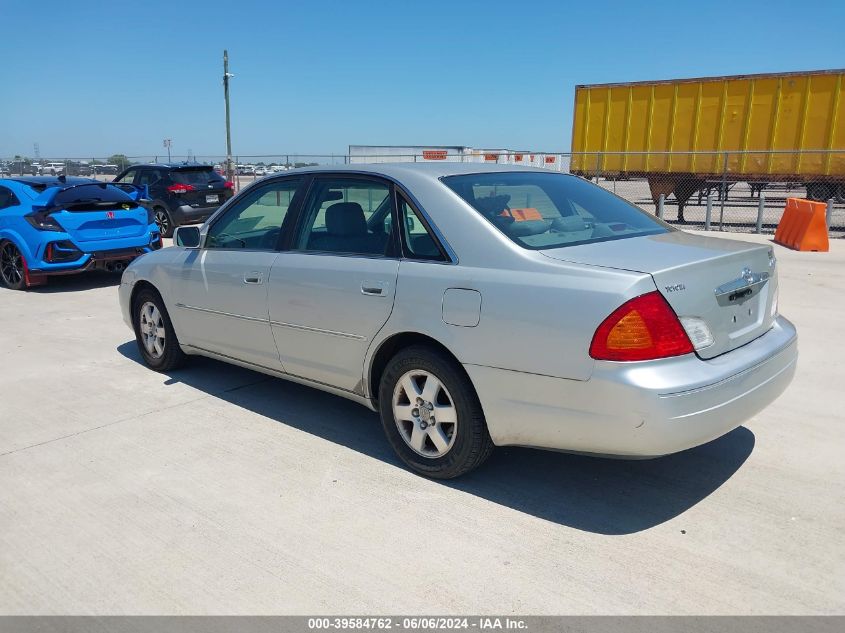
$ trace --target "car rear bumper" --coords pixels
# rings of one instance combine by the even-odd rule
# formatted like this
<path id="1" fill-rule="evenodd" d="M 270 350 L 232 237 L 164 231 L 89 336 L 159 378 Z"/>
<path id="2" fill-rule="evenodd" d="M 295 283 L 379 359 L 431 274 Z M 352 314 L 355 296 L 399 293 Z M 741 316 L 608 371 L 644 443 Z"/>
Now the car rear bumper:
<path id="1" fill-rule="evenodd" d="M 119 271 L 136 258 L 155 249 L 151 245 L 135 246 L 135 247 L 85 252 L 76 260 L 69 262 L 55 263 L 40 261 L 34 266 L 30 265 L 29 271 L 30 277 L 37 277 L 74 274 L 95 270 Z"/>
<path id="2" fill-rule="evenodd" d="M 210 206 L 200 207 L 193 207 L 189 205 L 181 205 L 174 208 L 173 215 L 173 220 L 176 225 L 200 223 L 203 222 L 216 212 L 222 203 Z"/>
<path id="3" fill-rule="evenodd" d="M 693 354 L 663 360 L 631 363 L 597 362 L 592 376 L 586 381 L 569 380 L 473 365 L 464 365 L 479 394 L 493 442 L 498 445 L 518 445 L 628 457 L 653 457 L 680 451 L 712 440 L 739 426 L 777 398 L 791 382 L 797 363 L 797 335 L 794 326 L 785 318 L 779 317 L 769 332 L 744 346 L 705 362 Z"/>

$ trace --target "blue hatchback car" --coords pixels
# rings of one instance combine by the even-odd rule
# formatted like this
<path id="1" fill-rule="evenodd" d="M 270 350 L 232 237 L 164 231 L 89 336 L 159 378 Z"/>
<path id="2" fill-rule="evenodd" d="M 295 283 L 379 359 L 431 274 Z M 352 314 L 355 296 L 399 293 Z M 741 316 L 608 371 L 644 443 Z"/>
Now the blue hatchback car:
<path id="1" fill-rule="evenodd" d="M 143 190 L 132 185 L 106 183 L 86 178 L 68 178 L 61 177 L 28 177 L 0 179 L 0 282 L 10 289 L 21 289 L 44 284 L 50 275 L 71 274 L 97 269 L 120 273 L 135 257 L 162 247 L 162 240 L 152 212 L 143 206 Z"/>

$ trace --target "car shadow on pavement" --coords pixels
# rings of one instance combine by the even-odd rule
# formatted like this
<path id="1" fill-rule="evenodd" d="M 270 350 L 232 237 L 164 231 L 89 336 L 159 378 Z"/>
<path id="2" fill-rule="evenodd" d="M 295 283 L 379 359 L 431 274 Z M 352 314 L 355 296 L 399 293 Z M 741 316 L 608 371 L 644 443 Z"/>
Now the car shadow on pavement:
<path id="1" fill-rule="evenodd" d="M 714 492 L 739 469 L 752 452 L 755 442 L 754 434 L 745 427 L 741 427 L 705 445 L 673 455 L 649 460 L 617 460 L 515 447 L 498 448 L 484 466 L 461 478 L 440 484 L 549 521 L 584 531 L 606 535 L 625 535 L 652 528 L 678 516 Z M 398 467 L 403 467 L 385 439 L 378 415 L 350 401 L 314 389 L 205 358 L 193 357 L 185 368 L 172 372 L 167 384 L 182 383 L 237 406 Z M 138 363 L 142 361 L 133 340 L 118 347 L 122 355 Z"/>
<path id="2" fill-rule="evenodd" d="M 71 275 L 56 275 L 48 277 L 46 285 L 32 287 L 26 291 L 42 294 L 78 292 L 98 288 L 120 285 L 121 275 L 107 272 L 89 272 Z"/>

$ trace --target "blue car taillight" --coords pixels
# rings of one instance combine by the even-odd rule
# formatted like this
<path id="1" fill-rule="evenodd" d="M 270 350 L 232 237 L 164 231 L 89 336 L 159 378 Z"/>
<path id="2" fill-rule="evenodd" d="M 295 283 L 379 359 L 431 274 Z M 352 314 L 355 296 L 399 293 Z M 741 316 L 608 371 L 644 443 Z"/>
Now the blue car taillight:
<path id="1" fill-rule="evenodd" d="M 63 227 L 48 213 L 41 211 L 35 211 L 24 216 L 27 222 L 37 229 L 43 231 L 51 231 L 60 232 L 64 231 Z"/>
<path id="2" fill-rule="evenodd" d="M 49 242 L 45 249 L 44 260 L 51 263 L 71 262 L 79 259 L 83 254 L 72 242 L 68 241 Z"/>

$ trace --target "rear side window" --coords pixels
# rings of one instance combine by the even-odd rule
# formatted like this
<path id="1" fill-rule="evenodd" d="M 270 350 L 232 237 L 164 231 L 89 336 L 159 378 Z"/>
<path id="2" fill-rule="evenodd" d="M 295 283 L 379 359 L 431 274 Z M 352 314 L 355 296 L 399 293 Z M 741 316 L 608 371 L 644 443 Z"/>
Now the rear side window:
<path id="1" fill-rule="evenodd" d="M 511 240 L 528 249 L 548 249 L 586 243 L 664 233 L 672 230 L 657 219 L 612 193 L 579 178 L 562 174 L 527 172 L 500 172 L 443 177 L 442 181 Z"/>
<path id="2" fill-rule="evenodd" d="M 173 170 L 170 175 L 174 183 L 183 184 L 200 185 L 204 185 L 222 180 L 223 179 L 210 168 L 192 169 L 185 169 Z"/>
<path id="3" fill-rule="evenodd" d="M 12 191 L 5 187 L 0 186 L 0 209 L 4 209 L 12 206 L 16 206 L 20 204 L 18 200 Z"/>
<path id="4" fill-rule="evenodd" d="M 304 207 L 301 225 L 293 247 L 297 250 L 369 255 L 385 255 L 390 242 L 389 224 L 383 219 L 392 213 L 390 188 L 387 184 L 366 179 L 346 178 L 318 178 L 312 187 Z"/>
<path id="5" fill-rule="evenodd" d="M 145 185 L 153 185 L 159 181 L 162 177 L 162 171 L 155 169 L 146 169 L 141 171 L 138 181 L 138 184 L 142 186 Z"/>
<path id="6" fill-rule="evenodd" d="M 402 236 L 404 254 L 407 258 L 436 261 L 447 261 L 447 258 L 441 249 L 436 239 L 426 227 L 422 218 L 416 211 L 401 195 L 398 199 L 399 218 L 403 225 Z"/>

